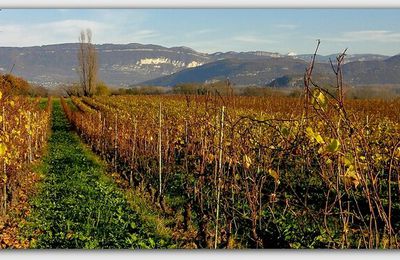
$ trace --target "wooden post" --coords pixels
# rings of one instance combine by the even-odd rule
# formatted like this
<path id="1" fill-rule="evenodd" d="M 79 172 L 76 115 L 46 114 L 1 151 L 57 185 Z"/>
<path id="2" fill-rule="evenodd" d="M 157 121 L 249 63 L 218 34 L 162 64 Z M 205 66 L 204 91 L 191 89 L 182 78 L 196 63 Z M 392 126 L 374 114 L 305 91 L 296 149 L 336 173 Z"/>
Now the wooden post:
<path id="1" fill-rule="evenodd" d="M 217 193 L 217 205 L 216 216 L 215 235 L 215 242 L 214 247 L 216 250 L 218 243 L 218 229 L 220 201 L 221 178 L 222 172 L 222 162 L 223 146 L 222 148 L 223 143 L 223 139 L 224 119 L 224 111 L 225 107 L 223 105 L 222 107 L 221 116 L 220 131 L 219 150 L 219 165 L 218 174 Z"/>
<path id="2" fill-rule="evenodd" d="M 162 117 L 161 102 L 159 105 L 159 130 L 158 143 L 159 161 L 159 193 L 161 199 L 162 185 L 162 146 L 161 142 L 162 140 L 162 127 Z"/>
<path id="3" fill-rule="evenodd" d="M 137 123 L 136 118 L 133 118 L 134 126 L 134 132 L 132 148 L 131 164 L 130 179 L 130 184 L 132 188 L 133 186 L 133 170 L 136 169 L 135 155 L 136 151 L 136 147 L 137 131 Z"/>
<path id="4" fill-rule="evenodd" d="M 5 180 L 3 190 L 3 201 L 4 199 L 3 210 L 4 214 L 6 213 L 7 205 L 7 174 L 6 163 L 4 159 L 3 161 L 3 173 L 5 176 Z M 6 130 L 5 124 L 6 120 L 5 115 L 5 109 L 3 105 L 2 109 L 2 113 L 3 121 L 2 128 L 4 134 Z"/>
<path id="5" fill-rule="evenodd" d="M 31 114 L 29 110 L 28 113 L 28 118 L 29 116 L 28 121 L 28 163 L 31 163 L 32 161 L 32 137 L 31 120 Z"/>
<path id="6" fill-rule="evenodd" d="M 133 162 L 135 159 L 136 147 L 137 131 L 137 123 L 136 118 L 133 118 L 134 124 L 134 134 L 133 138 L 132 153 L 132 158 L 131 158 Z"/>
<path id="7" fill-rule="evenodd" d="M 114 162 L 115 170 L 117 170 L 117 157 L 118 141 L 118 117 L 116 113 L 115 115 L 115 135 L 114 152 Z"/>

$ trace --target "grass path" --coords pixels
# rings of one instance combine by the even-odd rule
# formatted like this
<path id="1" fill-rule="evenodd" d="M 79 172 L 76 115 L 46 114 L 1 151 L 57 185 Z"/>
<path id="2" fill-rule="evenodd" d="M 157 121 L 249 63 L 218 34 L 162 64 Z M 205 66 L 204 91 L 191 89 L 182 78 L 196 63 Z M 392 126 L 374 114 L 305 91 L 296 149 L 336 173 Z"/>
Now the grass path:
<path id="1" fill-rule="evenodd" d="M 92 152 L 85 148 L 76 134 L 70 131 L 70 127 L 62 109 L 60 102 L 57 98 L 53 103 L 52 128 L 52 134 L 49 141 L 48 154 L 45 158 L 43 164 L 44 180 L 40 186 L 38 194 L 32 201 L 32 212 L 24 229 L 25 236 L 31 241 L 30 245 L 34 248 L 152 248 L 169 247 L 171 243 L 169 238 L 157 235 L 156 228 L 151 224 L 142 222 L 137 212 L 133 211 L 123 194 L 105 173 L 105 167 Z"/>

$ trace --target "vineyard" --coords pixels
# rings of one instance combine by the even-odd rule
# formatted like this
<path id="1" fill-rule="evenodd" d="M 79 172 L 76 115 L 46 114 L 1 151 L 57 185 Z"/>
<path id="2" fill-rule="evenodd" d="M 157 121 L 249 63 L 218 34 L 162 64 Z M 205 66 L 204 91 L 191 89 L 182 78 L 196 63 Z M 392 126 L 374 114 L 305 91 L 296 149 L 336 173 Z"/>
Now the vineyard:
<path id="1" fill-rule="evenodd" d="M 170 227 L 184 234 L 187 246 L 201 248 L 398 248 L 400 225 L 400 123 L 400 100 L 348 100 L 340 102 L 318 89 L 310 92 L 308 104 L 301 98 L 275 97 L 265 98 L 210 95 L 74 97 L 70 100 L 61 100 L 65 113 L 80 137 L 118 173 L 128 182 L 131 188 L 146 197 L 167 216 L 172 216 L 177 220 Z"/>
<path id="2" fill-rule="evenodd" d="M 117 254 L 143 254 L 172 253 L 173 259 L 180 254 L 174 249 L 187 249 L 190 253 L 207 252 L 218 258 L 226 254 L 251 254 L 251 260 L 260 253 L 274 254 L 275 249 L 323 249 L 340 254 L 357 251 L 380 253 L 400 249 L 400 32 L 399 25 L 400 9 L 376 5 L 333 3 L 325 7 L 317 2 L 295 7 L 245 2 L 226 7 L 228 2 L 207 7 L 207 3 L 170 7 L 167 1 L 152 4 L 97 1 L 87 5 L 62 7 L 49 1 L 30 10 L 20 3 L 14 9 L 1 7 L 0 44 L 0 254 L 19 253 L 28 249 L 55 249 L 49 255 L 61 253 L 61 258 L 79 257 L 79 248 L 86 258 L 99 249 L 118 250 Z M 306 46 L 316 43 L 314 52 Z M 315 250 L 305 257 L 312 258 Z"/>
<path id="3" fill-rule="evenodd" d="M 4 216 L 9 212 L 9 208 L 14 209 L 17 217 L 22 217 L 29 214 L 29 208 L 27 202 L 27 190 L 31 183 L 40 177 L 27 166 L 33 163 L 40 158 L 47 143 L 49 128 L 50 117 L 51 99 L 43 100 L 39 98 L 31 99 L 25 97 L 9 95 L 6 91 L 4 95 L 0 90 L 0 159 L 1 171 L 0 188 L 1 192 L 0 199 L 1 204 L 0 225 L 0 231 L 4 232 L 3 236 L 0 236 L 0 241 L 7 243 L 14 239 L 9 237 L 9 233 L 15 237 L 16 224 L 15 219 L 9 219 L 9 226 L 4 229 Z M 22 247 L 23 245 L 17 243 L 17 247 Z"/>
<path id="4" fill-rule="evenodd" d="M 203 93 L 182 95 L 146 95 L 76 96 L 56 98 L 39 98 L 27 96 L 15 91 L 15 83 L 30 86 L 19 78 L 3 82 L 0 94 L 0 248 L 229 248 L 400 248 L 400 99 L 344 99 L 343 87 L 340 83 L 340 61 L 338 57 L 337 73 L 339 85 L 334 93 L 319 87 L 311 78 L 312 68 L 306 72 L 304 94 L 300 97 L 275 96 L 257 97 L 236 96 L 228 88 L 225 94 L 209 91 Z"/>
<path id="5" fill-rule="evenodd" d="M 20 181 L 27 176 L 21 175 L 23 172 L 24 165 L 32 162 L 41 155 L 41 150 L 46 143 L 49 124 L 50 104 L 50 99 L 47 103 L 47 109 L 41 109 L 39 106 L 40 99 L 30 100 L 23 98 L 2 96 L 0 91 L 0 107 L 3 109 L 0 117 L 1 128 L 0 143 L 0 161 L 2 168 L 1 188 L 2 192 L 1 201 L 1 207 L 3 212 L 7 211 L 8 205 L 12 203 L 13 199 L 16 195 L 14 192 Z"/>

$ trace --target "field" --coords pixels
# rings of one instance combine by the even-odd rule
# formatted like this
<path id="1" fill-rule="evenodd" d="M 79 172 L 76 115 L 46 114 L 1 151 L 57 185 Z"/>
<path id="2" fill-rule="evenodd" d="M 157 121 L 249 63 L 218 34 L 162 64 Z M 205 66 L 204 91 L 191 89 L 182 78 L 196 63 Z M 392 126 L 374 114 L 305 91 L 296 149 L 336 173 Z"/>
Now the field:
<path id="1" fill-rule="evenodd" d="M 73 107 L 63 102 L 65 111 L 81 138 L 135 189 L 144 194 L 165 214 L 174 216 L 177 221 L 172 228 L 180 230 L 189 236 L 190 245 L 203 248 L 281 247 L 302 248 L 326 247 L 339 248 L 378 248 L 398 247 L 397 235 L 399 222 L 399 132 L 400 105 L 399 100 L 388 101 L 372 100 L 361 101 L 353 100 L 346 101 L 345 109 L 338 109 L 328 100 L 321 100 L 326 96 L 315 95 L 315 102 L 310 103 L 305 117 L 302 99 L 288 98 L 271 98 L 203 96 L 127 96 L 83 98 L 72 98 Z"/>
<path id="2" fill-rule="evenodd" d="M 189 249 L 190 253 L 204 252 L 243 253 L 255 248 L 255 254 L 276 251 L 267 249 L 333 249 L 328 252 L 344 249 L 385 249 L 400 249 L 400 40 L 399 9 L 336 9 L 267 8 L 219 7 L 215 10 L 198 8 L 158 9 L 122 7 L 114 9 L 98 9 L 26 10 L 0 9 L 0 101 L 0 255 L 18 249 L 85 249 L 85 257 L 96 249 L 118 249 L 118 253 L 141 253 L 140 249 L 162 249 L 175 256 L 175 249 Z"/>
<path id="3" fill-rule="evenodd" d="M 1 191 L 2 213 L 0 243 L 1 247 L 64 248 L 399 248 L 400 214 L 400 100 L 345 100 L 341 104 L 337 99 L 314 89 L 308 98 L 280 97 L 243 97 L 231 95 L 152 95 L 75 97 L 45 100 L 3 96 L 0 102 L 3 112 L 1 119 L 0 149 L 2 170 Z"/>

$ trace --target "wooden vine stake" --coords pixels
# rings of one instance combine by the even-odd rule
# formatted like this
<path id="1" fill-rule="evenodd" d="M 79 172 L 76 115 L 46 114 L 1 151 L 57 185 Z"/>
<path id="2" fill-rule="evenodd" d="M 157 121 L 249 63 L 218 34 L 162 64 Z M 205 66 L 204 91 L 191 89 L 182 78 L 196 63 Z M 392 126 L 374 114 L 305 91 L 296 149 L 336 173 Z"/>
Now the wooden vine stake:
<path id="1" fill-rule="evenodd" d="M 220 131 L 219 150 L 219 167 L 217 189 L 217 203 L 216 216 L 215 235 L 215 243 L 214 247 L 216 250 L 218 243 L 218 232 L 219 216 L 220 200 L 221 186 L 222 166 L 222 159 L 223 149 L 222 145 L 223 141 L 224 119 L 224 112 L 225 108 L 226 107 L 222 106 L 221 116 Z"/>
<path id="2" fill-rule="evenodd" d="M 161 102 L 159 105 L 159 133 L 158 140 L 159 164 L 159 191 L 160 197 L 161 199 L 162 185 L 162 144 L 161 146 L 162 136 L 162 113 Z"/>
<path id="3" fill-rule="evenodd" d="M 4 180 L 3 197 L 4 202 L 3 206 L 4 214 L 6 213 L 7 205 L 7 177 L 6 160 L 3 160 L 3 168 Z M 2 128 L 4 134 L 6 130 L 5 124 L 6 120 L 5 110 L 5 108 L 3 105 L 2 109 L 2 113 L 3 121 Z"/>
<path id="4" fill-rule="evenodd" d="M 118 116 L 119 115 L 115 114 L 115 135 L 114 152 L 114 163 L 115 171 L 117 171 L 117 165 L 118 149 L 117 151 L 118 147 Z"/>
<path id="5" fill-rule="evenodd" d="M 135 162 L 136 145 L 137 133 L 137 122 L 135 117 L 133 118 L 134 124 L 134 132 L 132 148 L 132 162 L 135 166 L 133 167 L 136 167 Z M 133 173 L 131 169 L 130 174 L 130 184 L 133 188 Z"/>
<path id="6" fill-rule="evenodd" d="M 28 162 L 31 163 L 33 159 L 32 152 L 32 137 L 31 120 L 31 114 L 29 110 L 28 113 L 28 117 L 29 115 L 28 122 L 28 130 L 27 128 L 28 132 Z"/>

